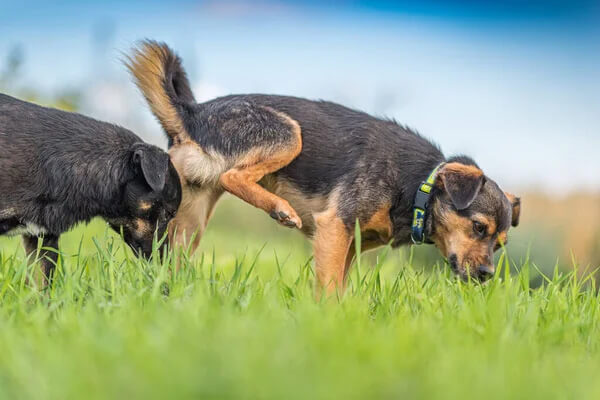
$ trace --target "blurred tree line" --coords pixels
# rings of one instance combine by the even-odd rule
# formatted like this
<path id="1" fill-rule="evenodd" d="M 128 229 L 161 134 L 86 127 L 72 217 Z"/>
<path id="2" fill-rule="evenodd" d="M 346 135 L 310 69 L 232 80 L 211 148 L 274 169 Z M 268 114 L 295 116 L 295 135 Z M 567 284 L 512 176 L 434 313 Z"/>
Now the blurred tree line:
<path id="1" fill-rule="evenodd" d="M 41 91 L 20 81 L 23 75 L 23 68 L 25 64 L 25 51 L 21 45 L 14 45 L 9 51 L 4 60 L 0 66 L 0 92 L 16 97 L 23 100 L 47 106 L 54 107 L 68 111 L 77 111 L 80 107 L 82 100 L 82 95 L 81 91 L 74 89 L 64 89 L 50 95 L 42 93 Z"/>

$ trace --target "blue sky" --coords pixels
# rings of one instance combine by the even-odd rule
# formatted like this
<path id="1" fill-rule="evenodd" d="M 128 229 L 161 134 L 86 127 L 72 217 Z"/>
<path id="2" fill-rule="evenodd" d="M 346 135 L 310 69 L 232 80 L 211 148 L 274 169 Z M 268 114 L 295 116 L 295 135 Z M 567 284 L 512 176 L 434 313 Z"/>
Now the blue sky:
<path id="1" fill-rule="evenodd" d="M 18 83 L 50 92 L 67 87 L 90 87 L 93 82 L 108 79 L 130 86 L 128 78 L 118 60 L 120 52 L 128 49 L 140 38 L 148 37 L 166 41 L 182 55 L 200 100 L 227 93 L 266 92 L 332 100 L 373 113 L 396 118 L 438 142 L 447 154 L 465 152 L 475 157 L 488 174 L 507 186 L 553 189 L 591 187 L 600 190 L 600 159 L 596 154 L 600 146 L 600 2 L 533 1 L 479 2 L 471 1 L 381 2 L 351 1 L 325 2 L 235 1 L 146 1 L 62 2 L 58 5 L 40 1 L 22 3 L 3 0 L 0 4 L 0 61 L 16 43 L 22 46 L 26 61 L 24 72 Z M 139 109 L 144 105 L 132 89 L 132 100 Z"/>

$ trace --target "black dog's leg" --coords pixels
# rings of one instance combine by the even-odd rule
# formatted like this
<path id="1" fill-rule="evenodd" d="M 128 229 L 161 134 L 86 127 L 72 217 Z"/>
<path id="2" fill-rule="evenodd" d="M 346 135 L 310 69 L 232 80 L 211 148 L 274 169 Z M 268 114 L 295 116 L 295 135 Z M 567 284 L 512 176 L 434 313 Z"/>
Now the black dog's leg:
<path id="1" fill-rule="evenodd" d="M 41 265 L 43 274 L 44 284 L 48 284 L 52 282 L 54 272 L 58 257 L 58 237 L 51 235 L 42 236 L 42 248 L 40 249 L 39 258 Z M 32 253 L 35 258 L 38 246 L 38 237 L 34 236 L 28 236 L 24 235 L 23 240 L 26 252 L 29 257 Z"/>

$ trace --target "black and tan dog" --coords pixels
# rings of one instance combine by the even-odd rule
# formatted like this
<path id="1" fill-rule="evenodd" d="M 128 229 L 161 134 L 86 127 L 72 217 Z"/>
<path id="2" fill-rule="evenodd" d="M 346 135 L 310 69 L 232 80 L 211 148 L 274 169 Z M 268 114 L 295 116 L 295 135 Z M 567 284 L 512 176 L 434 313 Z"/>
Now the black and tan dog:
<path id="1" fill-rule="evenodd" d="M 135 250 L 150 256 L 155 233 L 160 237 L 165 233 L 169 222 L 175 214 L 181 201 L 181 189 L 179 177 L 166 152 L 157 147 L 145 143 L 133 133 L 123 128 L 76 114 L 39 106 L 0 94 L 0 234 L 23 235 L 26 250 L 30 254 L 37 250 L 38 238 L 42 238 L 44 247 L 57 248 L 59 236 L 77 223 L 97 216 L 105 218 L 118 233 L 122 228 L 125 241 Z M 48 252 L 44 249 L 41 255 L 44 273 L 50 278 L 57 258 L 56 252 Z"/>
<path id="2" fill-rule="evenodd" d="M 437 147 L 416 133 L 392 121 L 379 119 L 334 103 L 271 95 L 231 95 L 200 104 L 196 103 L 180 60 L 167 45 L 146 40 L 132 53 L 127 65 L 155 115 L 168 135 L 171 158 L 183 181 L 183 198 L 181 207 L 173 223 L 175 243 L 187 243 L 197 231 L 194 249 L 219 197 L 226 191 L 263 210 L 283 225 L 300 229 L 313 240 L 318 283 L 329 291 L 342 286 L 354 255 L 353 234 L 356 221 L 361 225 L 363 251 L 390 243 L 396 246 L 427 238 L 437 245 L 454 270 L 464 277 L 469 275 L 484 279 L 494 272 L 493 253 L 506 240 L 509 227 L 518 224 L 520 201 L 513 196 L 506 194 L 467 157 L 445 158 Z M 430 175 L 430 184 L 422 184 Z"/>

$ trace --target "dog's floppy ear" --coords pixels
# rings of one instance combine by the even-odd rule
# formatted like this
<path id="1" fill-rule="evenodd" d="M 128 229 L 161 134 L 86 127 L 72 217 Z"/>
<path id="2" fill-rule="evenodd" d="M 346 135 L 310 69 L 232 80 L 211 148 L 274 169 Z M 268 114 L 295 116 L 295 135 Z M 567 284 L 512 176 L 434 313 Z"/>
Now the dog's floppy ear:
<path id="1" fill-rule="evenodd" d="M 448 194 L 457 210 L 463 210 L 470 206 L 478 194 L 485 181 L 484 173 L 477 167 L 473 165 L 468 165 L 457 162 L 451 162 L 444 165 L 438 173 L 438 185 L 442 187 Z"/>
<path id="2" fill-rule="evenodd" d="M 520 217 L 521 205 L 521 199 L 518 197 L 510 193 L 506 192 L 505 193 L 505 194 L 512 206 L 512 218 L 511 225 L 514 227 L 518 226 Z"/>
<path id="3" fill-rule="evenodd" d="M 169 157 L 167 153 L 158 147 L 144 143 L 135 143 L 132 148 L 132 157 L 133 163 L 137 165 L 147 183 L 153 191 L 159 192 L 163 190 L 165 183 L 168 170 Z"/>

